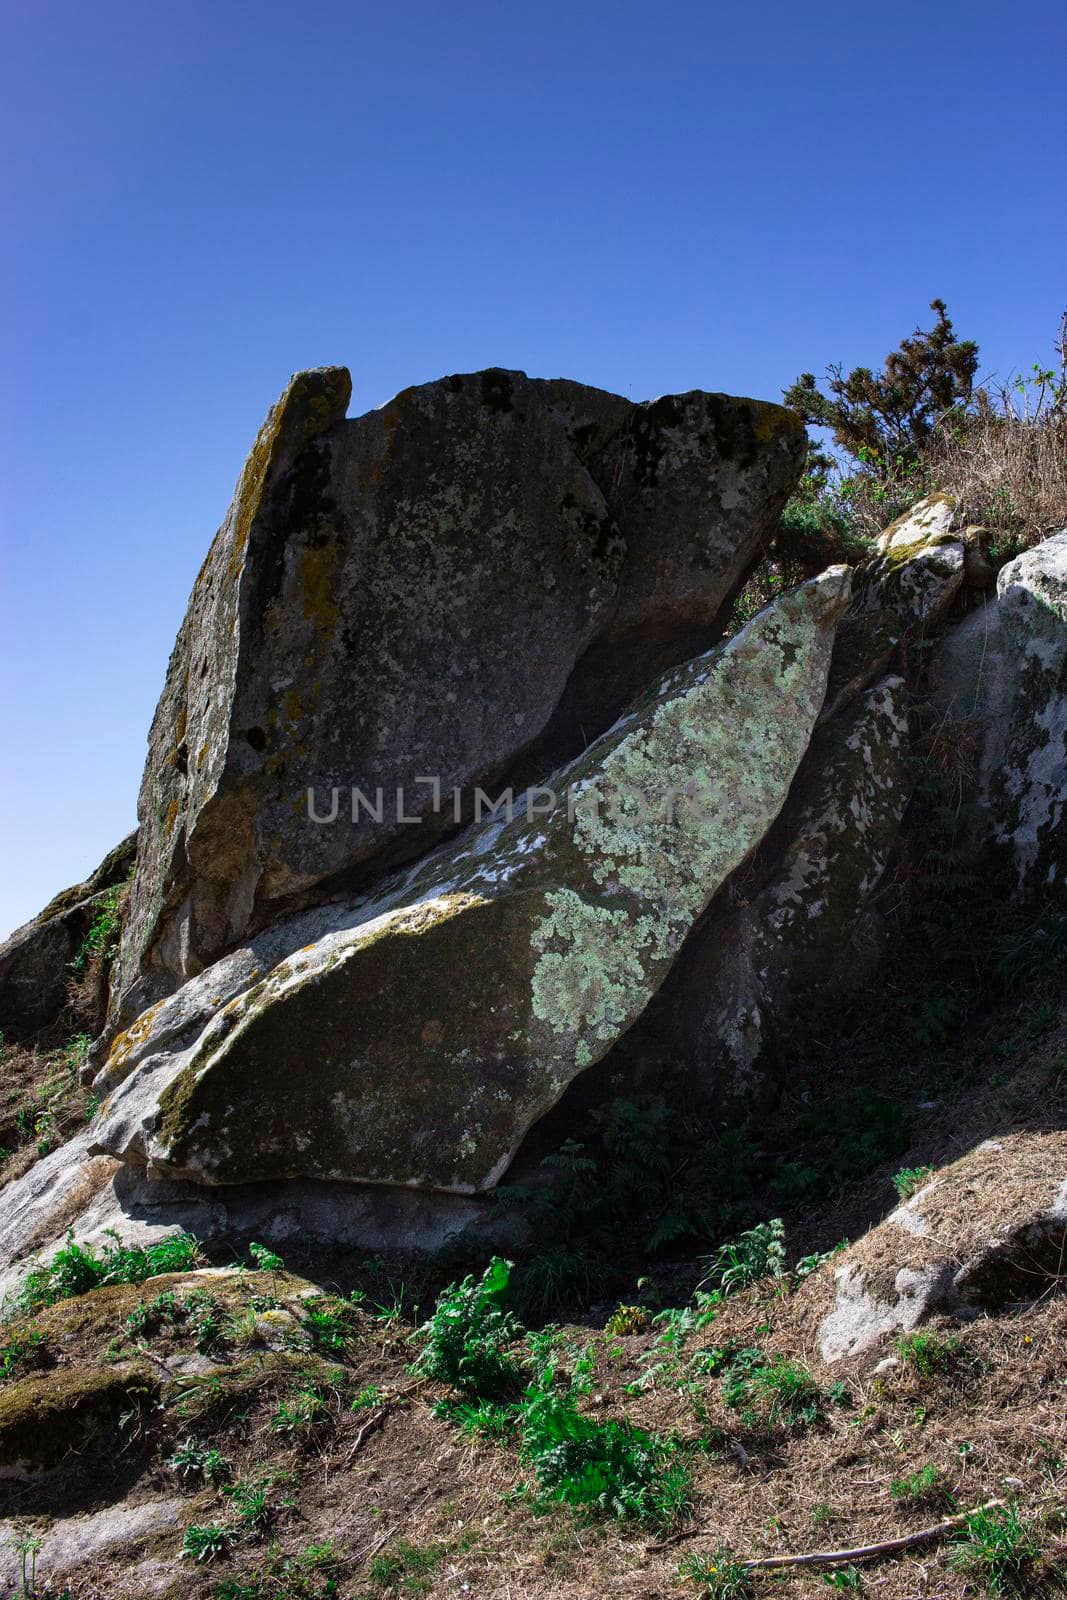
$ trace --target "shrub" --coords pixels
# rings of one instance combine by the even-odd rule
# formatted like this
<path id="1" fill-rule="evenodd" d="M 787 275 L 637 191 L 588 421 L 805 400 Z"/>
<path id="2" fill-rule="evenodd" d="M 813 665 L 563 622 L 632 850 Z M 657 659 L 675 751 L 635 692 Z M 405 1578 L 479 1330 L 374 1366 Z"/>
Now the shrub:
<path id="1" fill-rule="evenodd" d="M 488 1399 L 501 1398 L 516 1387 L 521 1371 L 506 1349 L 522 1331 L 513 1315 L 501 1304 L 509 1289 L 512 1262 L 494 1256 L 477 1283 L 471 1275 L 441 1293 L 430 1319 L 413 1336 L 424 1344 L 415 1365 L 424 1375 L 450 1384 L 462 1392 Z"/>
<path id="2" fill-rule="evenodd" d="M 629 1425 L 610 1420 L 602 1422 L 579 1413 L 577 1402 L 585 1386 L 581 1380 L 566 1387 L 558 1387 L 555 1363 L 547 1359 L 528 1388 L 520 1410 L 521 1452 L 534 1469 L 539 1489 L 547 1499 L 598 1511 L 617 1518 L 664 1527 L 675 1521 L 690 1504 L 691 1472 L 675 1441 L 665 1441 Z"/>

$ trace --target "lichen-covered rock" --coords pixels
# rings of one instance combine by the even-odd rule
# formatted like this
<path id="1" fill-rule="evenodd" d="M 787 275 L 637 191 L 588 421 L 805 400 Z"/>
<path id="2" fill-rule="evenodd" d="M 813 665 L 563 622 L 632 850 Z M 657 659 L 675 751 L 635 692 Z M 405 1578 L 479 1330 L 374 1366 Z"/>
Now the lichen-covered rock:
<path id="1" fill-rule="evenodd" d="M 928 675 L 928 700 L 932 722 L 966 740 L 974 753 L 972 848 L 975 858 L 990 847 L 1007 865 L 1011 888 L 1021 899 L 1062 901 L 1067 894 L 1067 829 L 1063 826 L 1067 792 L 1067 530 L 1028 551 L 1003 568 L 997 581 L 997 597 L 967 616 L 946 635 L 932 658 Z"/>
<path id="2" fill-rule="evenodd" d="M 835 624 L 849 597 L 849 569 L 836 567 L 777 601 L 727 644 L 664 675 L 611 730 L 528 799 L 534 806 L 446 844 L 367 901 L 321 909 L 272 928 L 269 939 L 217 964 L 116 1040 L 99 1084 L 108 1094 L 93 1147 L 158 1171 L 215 1185 L 284 1177 L 342 1179 L 471 1193 L 495 1183 L 531 1124 L 634 1022 L 664 978 L 687 933 L 725 878 L 761 839 L 782 806 L 822 703 Z"/>
<path id="3" fill-rule="evenodd" d="M 818 1340 L 823 1360 L 830 1361 L 866 1350 L 889 1332 L 907 1332 L 937 1313 L 968 1318 L 1018 1302 L 1032 1303 L 1062 1272 L 1067 1240 L 1067 1131 L 1019 1132 L 982 1143 L 960 1160 L 937 1172 L 927 1184 L 842 1256 L 833 1273 L 834 1305 L 819 1325 Z"/>
<path id="4" fill-rule="evenodd" d="M 756 880 L 740 904 L 731 897 L 696 930 L 668 983 L 677 1050 L 704 1090 L 720 1102 L 749 1103 L 766 1089 L 779 1055 L 796 1046 L 844 992 L 862 982 L 880 955 L 879 932 L 867 908 L 884 872 L 911 792 L 906 684 L 901 677 L 887 677 L 817 732 L 797 774 L 785 808 L 758 854 L 751 875 Z"/>
<path id="5" fill-rule="evenodd" d="M 823 719 L 831 717 L 886 670 L 903 639 L 925 634 L 943 618 L 964 580 L 966 541 L 961 534 L 950 531 L 956 504 L 949 495 L 929 495 L 891 525 L 877 539 L 877 554 L 858 571 L 852 606 L 838 633 Z"/>
<path id="6" fill-rule="evenodd" d="M 800 470 L 805 435 L 789 412 L 763 403 L 695 392 L 640 405 L 598 390 L 496 370 L 409 388 L 376 412 L 346 422 L 351 380 L 342 367 L 299 374 L 266 419 L 193 591 L 154 720 L 139 804 L 143 840 L 114 984 L 116 1022 L 126 1021 L 276 918 L 338 889 L 350 893 L 420 853 L 450 824 L 448 792 L 499 778 L 543 736 L 560 760 L 608 726 L 635 690 L 657 672 L 713 643 L 715 617 L 748 567 Z M 309 814 L 309 790 L 321 815 L 339 789 L 346 812 L 353 787 L 371 800 L 347 826 L 316 826 Z"/>
<path id="7" fill-rule="evenodd" d="M 0 1030 L 10 1039 L 26 1038 L 56 1023 L 68 1000 L 71 965 L 109 892 L 126 880 L 134 865 L 137 836 L 134 832 L 113 849 L 86 881 L 60 893 L 33 920 L 14 932 L 0 947 Z"/>

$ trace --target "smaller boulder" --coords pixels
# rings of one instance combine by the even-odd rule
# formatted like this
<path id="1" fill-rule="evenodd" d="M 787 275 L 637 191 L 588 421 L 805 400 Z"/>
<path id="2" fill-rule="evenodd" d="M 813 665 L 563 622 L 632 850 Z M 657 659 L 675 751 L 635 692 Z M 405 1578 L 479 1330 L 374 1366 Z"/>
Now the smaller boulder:
<path id="1" fill-rule="evenodd" d="M 842 1256 L 834 1273 L 835 1303 L 818 1328 L 818 1346 L 827 1363 L 867 1350 L 887 1333 L 909 1331 L 939 1313 L 969 1320 L 1017 1302 L 1036 1301 L 1061 1272 L 1067 1244 L 1067 1130 L 1044 1133 L 1022 1132 L 983 1142 L 963 1158 L 938 1172 L 927 1184 Z"/>

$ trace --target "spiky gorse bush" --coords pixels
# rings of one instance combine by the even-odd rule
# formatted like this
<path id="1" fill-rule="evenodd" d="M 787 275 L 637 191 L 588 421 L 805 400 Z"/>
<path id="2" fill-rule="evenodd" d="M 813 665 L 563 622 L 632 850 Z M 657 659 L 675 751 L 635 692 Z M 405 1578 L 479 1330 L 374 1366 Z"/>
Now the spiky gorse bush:
<path id="1" fill-rule="evenodd" d="M 811 427 L 828 431 L 834 444 L 829 450 L 813 439 L 806 474 L 785 510 L 770 554 L 789 582 L 849 556 L 924 495 L 940 491 L 956 498 L 960 523 L 980 524 L 993 531 L 993 558 L 1003 560 L 1067 524 L 1067 313 L 1058 331 L 1054 366 L 1036 363 L 1024 374 L 976 383 L 978 345 L 957 337 L 943 301 L 934 300 L 935 323 L 928 330 L 918 328 L 887 356 L 880 371 L 830 364 L 822 381 L 805 372 L 784 393 L 785 403 Z"/>

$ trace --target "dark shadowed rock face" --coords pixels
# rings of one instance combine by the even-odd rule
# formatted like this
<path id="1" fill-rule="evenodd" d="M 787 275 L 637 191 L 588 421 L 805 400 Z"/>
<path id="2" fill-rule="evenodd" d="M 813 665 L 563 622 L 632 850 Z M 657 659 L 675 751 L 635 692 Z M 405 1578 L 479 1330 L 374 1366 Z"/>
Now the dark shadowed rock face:
<path id="1" fill-rule="evenodd" d="M 345 422 L 350 383 L 344 368 L 298 374 L 260 430 L 228 514 L 195 585 L 154 721 L 139 805 L 143 840 L 113 988 L 116 1020 L 128 1019 L 283 913 L 366 884 L 425 849 L 453 819 L 447 791 L 508 780 L 523 755 L 542 773 L 604 730 L 639 685 L 714 641 L 716 617 L 756 554 L 799 472 L 804 432 L 782 408 L 698 392 L 641 405 L 573 383 L 495 370 L 410 388 L 379 410 Z M 383 818 L 351 820 L 352 786 L 383 802 Z M 318 825 L 308 818 L 308 789 L 325 816 L 340 789 L 338 822 Z M 418 778 L 439 779 L 446 805 L 434 816 L 435 790 Z"/>
<path id="2" fill-rule="evenodd" d="M 1067 829 L 1063 826 L 1067 787 L 1067 534 L 1064 530 L 1027 551 L 1000 570 L 996 596 L 951 629 L 935 653 L 927 676 L 930 710 L 935 723 L 968 739 L 975 747 L 977 771 L 968 798 L 973 814 L 970 828 L 972 857 L 1004 880 L 1004 888 L 1023 901 L 1063 904 L 1067 899 Z"/>

